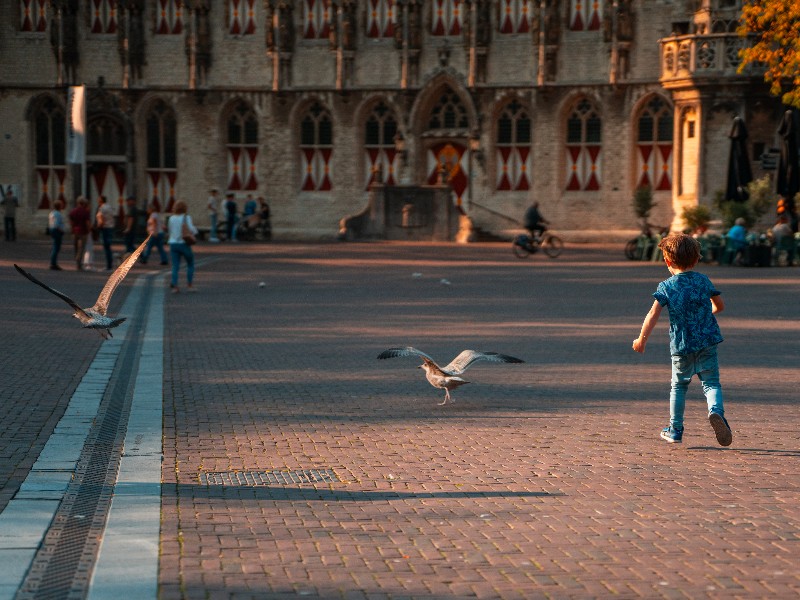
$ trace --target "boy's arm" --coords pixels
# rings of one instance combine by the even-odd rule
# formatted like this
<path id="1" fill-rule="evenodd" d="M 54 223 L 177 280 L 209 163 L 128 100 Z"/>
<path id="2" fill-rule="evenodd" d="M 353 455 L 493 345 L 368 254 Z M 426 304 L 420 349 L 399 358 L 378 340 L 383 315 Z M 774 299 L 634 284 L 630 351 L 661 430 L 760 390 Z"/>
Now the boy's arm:
<path id="1" fill-rule="evenodd" d="M 721 295 L 715 295 L 710 298 L 712 305 L 712 314 L 718 313 L 723 311 L 725 307 L 724 302 Z"/>
<path id="2" fill-rule="evenodd" d="M 642 327 L 639 337 L 634 341 L 632 346 L 633 350 L 640 353 L 644 353 L 647 341 L 647 340 L 655 327 L 661 314 L 662 308 L 661 304 L 656 300 L 653 304 L 644 321 Z"/>

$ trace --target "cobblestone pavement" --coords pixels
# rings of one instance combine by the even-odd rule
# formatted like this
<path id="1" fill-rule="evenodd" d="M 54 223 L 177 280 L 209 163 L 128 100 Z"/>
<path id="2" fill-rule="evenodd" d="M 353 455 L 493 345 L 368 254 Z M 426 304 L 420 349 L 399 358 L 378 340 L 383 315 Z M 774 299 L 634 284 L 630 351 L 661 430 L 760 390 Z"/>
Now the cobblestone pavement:
<path id="1" fill-rule="evenodd" d="M 750 269 L 701 266 L 723 293 L 727 309 L 719 318 L 726 341 L 720 346 L 721 374 L 734 445 L 720 449 L 705 416 L 705 404 L 697 381 L 690 386 L 684 444 L 666 445 L 657 435 L 668 419 L 669 364 L 665 314 L 643 357 L 630 350 L 658 281 L 669 275 L 663 265 L 627 262 L 617 247 L 571 246 L 556 261 L 537 255 L 525 261 L 514 258 L 506 245 L 377 244 L 200 246 L 199 292 L 167 297 L 164 379 L 164 440 L 160 581 L 160 598 L 587 598 L 607 596 L 665 598 L 786 598 L 800 595 L 800 441 L 797 390 L 800 357 L 798 268 Z M 3 306 L 15 306 L 2 349 L 3 389 L 0 437 L 3 465 L 10 456 L 11 476 L 1 472 L 4 498 L 46 435 L 61 402 L 98 344 L 47 297 L 40 299 L 0 253 Z M 455 390 L 453 405 L 437 406 L 444 394 L 428 385 L 413 358 L 376 361 L 378 352 L 395 345 L 413 345 L 446 362 L 464 348 L 499 351 L 525 359 L 522 365 L 475 364 L 464 376 L 473 383 Z M 78 296 L 76 273 L 60 273 L 55 281 Z M 28 423 L 31 433 L 17 436 L 15 423 Z M 333 481 L 291 482 L 316 475 Z M 54 372 L 37 375 L 44 361 Z M 38 319 L 32 331 L 24 319 Z"/>

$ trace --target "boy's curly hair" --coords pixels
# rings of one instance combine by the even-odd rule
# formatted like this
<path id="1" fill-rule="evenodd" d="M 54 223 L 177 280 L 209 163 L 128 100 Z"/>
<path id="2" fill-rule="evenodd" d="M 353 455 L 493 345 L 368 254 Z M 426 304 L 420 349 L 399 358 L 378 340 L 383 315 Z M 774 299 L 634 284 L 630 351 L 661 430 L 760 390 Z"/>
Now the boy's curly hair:
<path id="1" fill-rule="evenodd" d="M 671 233 L 660 241 L 658 246 L 662 251 L 665 257 L 676 267 L 682 270 L 694 267 L 700 259 L 701 250 L 699 242 L 694 238 L 683 233 Z"/>

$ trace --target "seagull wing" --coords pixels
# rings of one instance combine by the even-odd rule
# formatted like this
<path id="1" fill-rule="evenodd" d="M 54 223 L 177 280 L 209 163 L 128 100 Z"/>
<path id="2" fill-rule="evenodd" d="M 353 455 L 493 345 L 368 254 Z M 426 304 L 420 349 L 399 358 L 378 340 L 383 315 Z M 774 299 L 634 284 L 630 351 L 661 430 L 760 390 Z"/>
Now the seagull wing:
<path id="1" fill-rule="evenodd" d="M 446 373 L 452 375 L 460 375 L 475 362 L 482 360 L 495 363 L 523 363 L 523 360 L 507 355 L 501 354 L 494 352 L 483 352 L 471 350 L 464 350 L 450 363 L 441 369 Z"/>
<path id="2" fill-rule="evenodd" d="M 417 356 L 422 357 L 427 362 L 429 362 L 438 369 L 439 367 L 431 357 L 425 353 L 413 347 L 397 347 L 388 349 L 379 354 L 377 358 L 380 359 L 384 359 L 396 357 Z"/>
<path id="3" fill-rule="evenodd" d="M 109 278 L 103 288 L 95 304 L 92 309 L 105 317 L 111 297 L 117 287 L 125 277 L 143 251 L 151 236 L 149 235 L 136 250 L 129 255 L 126 259 L 114 272 Z"/>
<path id="4" fill-rule="evenodd" d="M 60 298 L 63 300 L 78 312 L 88 317 L 85 311 L 75 301 L 65 294 L 50 287 L 39 280 L 16 264 L 14 264 L 15 269 L 22 275 L 34 283 Z"/>

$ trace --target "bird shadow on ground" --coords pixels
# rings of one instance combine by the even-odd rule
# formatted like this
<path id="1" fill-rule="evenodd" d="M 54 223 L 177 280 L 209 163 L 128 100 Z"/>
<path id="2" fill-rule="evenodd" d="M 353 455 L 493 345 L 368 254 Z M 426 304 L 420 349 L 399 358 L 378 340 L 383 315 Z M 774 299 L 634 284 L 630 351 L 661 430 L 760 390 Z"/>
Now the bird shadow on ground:
<path id="1" fill-rule="evenodd" d="M 796 450 L 771 449 L 755 448 L 737 448 L 725 447 L 703 446 L 692 446 L 687 449 L 690 450 L 719 451 L 747 453 L 765 455 L 784 456 L 800 458 L 800 449 Z"/>

